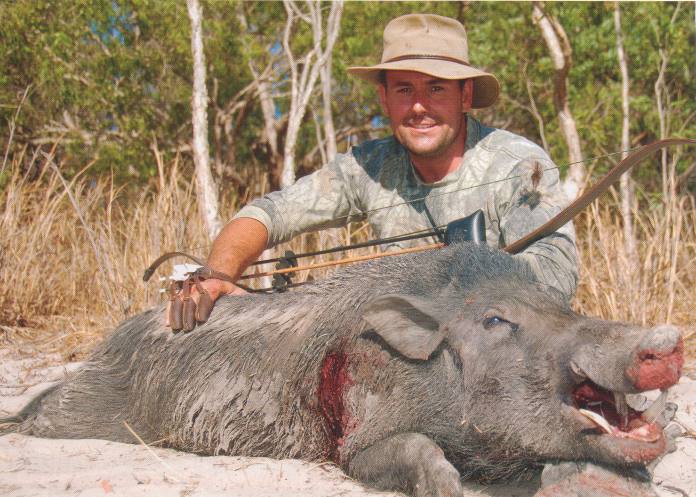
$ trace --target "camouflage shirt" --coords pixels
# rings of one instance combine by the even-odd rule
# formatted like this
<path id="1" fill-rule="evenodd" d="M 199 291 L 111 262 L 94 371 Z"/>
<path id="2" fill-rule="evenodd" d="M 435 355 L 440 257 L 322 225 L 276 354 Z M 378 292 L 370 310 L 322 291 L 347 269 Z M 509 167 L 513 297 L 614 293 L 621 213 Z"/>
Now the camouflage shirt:
<path id="1" fill-rule="evenodd" d="M 300 179 L 288 188 L 270 193 L 246 206 L 235 217 L 255 218 L 267 227 L 270 247 L 290 239 L 299 233 L 344 225 L 351 221 L 367 219 L 378 237 L 385 238 L 443 225 L 482 209 L 485 215 L 487 244 L 501 248 L 531 232 L 557 214 L 568 202 L 561 188 L 558 171 L 544 150 L 527 139 L 506 131 L 485 126 L 468 116 L 466 150 L 460 167 L 437 182 L 425 183 L 419 178 L 405 149 L 394 137 L 369 141 L 338 156 L 319 170 Z M 558 289 L 569 299 L 573 296 L 578 280 L 574 228 L 570 222 L 553 234 L 533 244 L 517 256 L 530 263 L 540 281 Z M 398 243 L 398 249 L 421 243 L 432 243 L 437 240 L 421 239 Z"/>

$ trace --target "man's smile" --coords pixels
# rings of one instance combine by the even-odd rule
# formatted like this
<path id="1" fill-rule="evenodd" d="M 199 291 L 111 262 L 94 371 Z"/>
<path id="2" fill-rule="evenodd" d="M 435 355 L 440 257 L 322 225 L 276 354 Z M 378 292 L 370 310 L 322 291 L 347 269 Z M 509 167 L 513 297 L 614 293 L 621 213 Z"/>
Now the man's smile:
<path id="1" fill-rule="evenodd" d="M 431 130 L 440 126 L 440 121 L 435 119 L 429 118 L 421 119 L 413 119 L 407 120 L 404 124 L 405 127 L 414 130 L 418 132 L 426 132 Z"/>
<path id="2" fill-rule="evenodd" d="M 406 126 L 412 128 L 417 129 L 430 129 L 437 126 L 437 123 L 430 123 L 426 124 L 409 124 Z"/>

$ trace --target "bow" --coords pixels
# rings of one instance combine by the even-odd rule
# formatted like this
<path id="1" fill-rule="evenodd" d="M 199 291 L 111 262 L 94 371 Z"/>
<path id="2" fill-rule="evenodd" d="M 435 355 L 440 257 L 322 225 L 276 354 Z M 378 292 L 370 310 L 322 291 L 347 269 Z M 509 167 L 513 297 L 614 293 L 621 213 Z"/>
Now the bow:
<path id="1" fill-rule="evenodd" d="M 299 254 L 287 252 L 284 257 L 254 262 L 254 265 L 276 262 L 280 263 L 279 269 L 262 273 L 242 275 L 239 280 L 272 275 L 281 284 L 276 289 L 284 290 L 291 285 L 288 275 L 294 272 L 350 263 L 390 256 L 423 251 L 442 247 L 451 241 L 465 239 L 477 242 L 485 241 L 485 234 L 482 227 L 480 214 L 474 213 L 474 215 L 449 223 L 444 230 L 436 228 L 417 233 L 376 240 L 324 250 Z M 593 185 L 567 207 L 546 223 L 520 239 L 502 248 L 507 253 L 516 254 L 522 251 L 530 245 L 554 232 L 571 220 L 580 212 L 603 193 L 627 171 L 658 150 L 675 145 L 696 145 L 696 139 L 666 138 L 646 145 L 633 152 L 618 163 L 600 180 Z M 368 255 L 303 266 L 298 266 L 296 262 L 298 258 L 311 256 L 425 237 L 435 235 L 441 237 L 444 242 L 394 251 L 377 253 Z M 147 281 L 158 266 L 166 260 L 175 256 L 187 256 L 202 266 L 208 268 L 200 260 L 182 252 L 169 252 L 157 259 L 145 272 L 143 279 Z M 231 279 L 225 274 L 225 279 Z M 218 276 L 223 273 L 215 272 Z"/>

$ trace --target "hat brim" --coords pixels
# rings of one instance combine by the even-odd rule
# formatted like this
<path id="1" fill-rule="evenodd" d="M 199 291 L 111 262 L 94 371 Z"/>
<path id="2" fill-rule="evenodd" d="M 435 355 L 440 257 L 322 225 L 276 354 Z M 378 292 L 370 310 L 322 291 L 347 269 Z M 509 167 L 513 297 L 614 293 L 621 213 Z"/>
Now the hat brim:
<path id="1" fill-rule="evenodd" d="M 381 71 L 390 70 L 415 71 L 439 78 L 449 80 L 474 79 L 474 87 L 472 103 L 472 108 L 481 109 L 493 105 L 497 99 L 500 91 L 500 84 L 495 76 L 470 66 L 453 62 L 439 60 L 417 59 L 398 60 L 368 67 L 350 67 L 346 70 L 352 75 L 374 84 L 380 84 L 379 76 Z"/>

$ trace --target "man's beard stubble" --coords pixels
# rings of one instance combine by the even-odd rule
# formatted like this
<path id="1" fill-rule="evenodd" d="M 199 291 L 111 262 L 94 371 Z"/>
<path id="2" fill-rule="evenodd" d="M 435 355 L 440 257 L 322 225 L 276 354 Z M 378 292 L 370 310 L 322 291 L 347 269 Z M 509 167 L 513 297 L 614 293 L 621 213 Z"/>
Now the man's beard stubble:
<path id="1" fill-rule="evenodd" d="M 446 150 L 455 142 L 462 132 L 466 133 L 468 113 L 463 113 L 460 123 L 460 127 L 458 131 L 450 136 L 446 134 L 442 138 L 442 142 L 436 144 L 436 145 L 432 150 L 421 151 L 415 148 L 411 145 L 404 138 L 399 136 L 399 133 L 394 133 L 396 139 L 412 156 L 425 158 L 436 157 Z M 441 122 L 441 120 L 433 117 L 427 116 L 434 120 L 438 126 Z M 464 140 L 467 135 L 464 134 Z"/>

